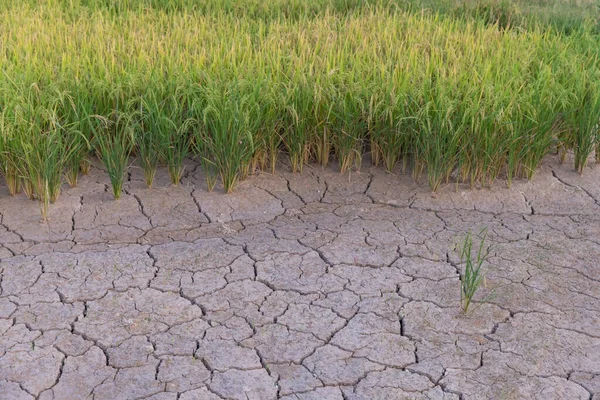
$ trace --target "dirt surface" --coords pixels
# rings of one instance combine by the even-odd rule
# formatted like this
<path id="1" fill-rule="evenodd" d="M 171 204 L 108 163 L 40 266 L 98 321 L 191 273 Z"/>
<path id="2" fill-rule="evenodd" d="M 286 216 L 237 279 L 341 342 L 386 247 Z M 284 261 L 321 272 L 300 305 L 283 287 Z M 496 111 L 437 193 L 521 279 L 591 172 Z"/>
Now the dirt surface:
<path id="1" fill-rule="evenodd" d="M 493 189 L 471 190 L 450 185 L 435 196 L 405 175 L 392 176 L 376 168 L 349 176 L 308 166 L 303 174 L 262 174 L 246 180 L 234 194 L 207 193 L 199 167 L 190 163 L 182 185 L 171 188 L 162 170 L 154 189 L 144 189 L 139 170 L 133 169 L 121 201 L 112 200 L 106 175 L 97 169 L 81 179 L 79 188 L 65 189 L 57 204 L 51 207 L 49 224 L 40 224 L 39 204 L 10 196 L 0 186 L 0 399 L 42 399 L 265 400 L 514 399 L 600 399 L 600 166 L 592 167 L 582 176 L 549 158 L 532 182 L 515 182 L 509 190 L 500 181 Z M 487 265 L 486 285 L 476 297 L 489 299 L 465 317 L 459 313 L 459 258 L 454 249 L 469 230 L 473 232 L 488 226 L 492 252 Z"/>

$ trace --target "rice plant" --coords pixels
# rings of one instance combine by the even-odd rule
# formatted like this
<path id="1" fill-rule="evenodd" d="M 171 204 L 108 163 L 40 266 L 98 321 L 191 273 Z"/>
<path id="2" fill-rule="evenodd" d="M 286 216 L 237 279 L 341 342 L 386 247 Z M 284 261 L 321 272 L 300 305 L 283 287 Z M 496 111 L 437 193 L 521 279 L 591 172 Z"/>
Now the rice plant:
<path id="1" fill-rule="evenodd" d="M 50 203 L 56 201 L 60 192 L 62 174 L 66 152 L 66 147 L 61 141 L 61 131 L 55 126 L 48 126 L 46 132 L 36 135 L 34 126 L 35 122 L 31 124 L 32 129 L 25 132 L 35 139 L 24 143 L 24 152 L 26 169 L 24 177 L 27 183 L 31 185 L 30 189 L 39 198 L 41 205 L 41 212 L 43 220 L 47 220 L 48 211 Z"/>
<path id="2" fill-rule="evenodd" d="M 69 128 L 65 130 L 64 140 L 67 146 L 66 152 L 68 156 L 65 160 L 65 176 L 68 183 L 71 187 L 76 187 L 78 182 L 79 172 L 87 174 L 90 164 L 88 159 L 91 149 L 90 139 L 91 135 L 90 122 L 86 111 L 88 111 L 90 104 L 85 103 L 90 100 L 76 93 L 66 93 L 60 111 L 63 115 L 65 127 Z"/>
<path id="3" fill-rule="evenodd" d="M 201 163 L 205 176 L 206 185 L 209 192 L 213 191 L 216 185 L 218 176 L 218 172 L 215 165 L 214 161 L 211 160 L 209 155 L 204 152 L 202 152 L 200 156 Z"/>
<path id="4" fill-rule="evenodd" d="M 8 120 L 8 116 L 4 113 L 0 113 L 0 165 L 1 171 L 5 179 L 9 193 L 13 196 L 21 192 L 21 178 L 19 172 L 19 167 L 20 163 L 19 156 L 20 147 L 14 133 L 14 125 Z"/>
<path id="5" fill-rule="evenodd" d="M 302 172 L 303 166 L 309 161 L 310 151 L 310 143 L 311 137 L 316 126 L 316 122 L 314 116 L 314 91 L 309 87 L 307 83 L 296 83 L 292 86 L 286 89 L 287 98 L 283 100 L 287 103 L 284 135 L 283 142 L 288 154 L 291 167 L 293 172 Z"/>
<path id="6" fill-rule="evenodd" d="M 331 109 L 329 114 L 328 123 L 329 131 L 332 132 L 332 139 L 333 149 L 338 160 L 341 174 L 347 171 L 354 167 L 359 171 L 361 166 L 364 142 L 367 130 L 366 107 L 359 93 L 351 87 L 346 89 L 338 90 L 331 94 Z"/>
<path id="7" fill-rule="evenodd" d="M 211 152 L 211 142 L 208 138 L 208 133 L 202 124 L 197 124 L 192 139 L 192 149 L 195 156 L 199 159 L 202 169 L 203 170 L 208 191 L 212 192 L 217 182 L 219 173 Z M 192 107 L 192 114 L 203 121 L 205 108 L 204 97 L 197 97 Z"/>
<path id="8" fill-rule="evenodd" d="M 15 125 L 20 150 L 20 172 L 23 182 L 23 188 L 30 199 L 37 197 L 41 204 L 41 212 L 43 220 L 47 220 L 49 205 L 57 200 L 61 190 L 63 171 L 78 150 L 79 135 L 68 122 L 62 114 L 68 102 L 68 97 L 64 92 L 60 92 L 54 87 L 41 88 L 35 85 L 23 91 L 22 105 L 16 114 Z"/>
<path id="9" fill-rule="evenodd" d="M 261 99 L 261 112 L 259 116 L 261 122 L 255 137 L 255 141 L 256 149 L 253 157 L 251 171 L 259 170 L 264 171 L 268 169 L 271 173 L 275 173 L 276 165 L 283 139 L 283 128 L 285 124 L 282 117 L 283 112 L 281 102 L 281 97 L 279 94 L 280 87 L 269 87 L 263 90 L 263 95 Z"/>
<path id="10" fill-rule="evenodd" d="M 399 160 L 403 159 L 403 169 L 405 169 L 411 146 L 410 138 L 414 136 L 413 128 L 414 118 L 409 111 L 410 96 L 406 93 L 398 94 L 394 92 L 384 93 L 379 89 L 370 97 L 367 122 L 370 141 L 371 156 L 373 165 L 377 166 L 381 162 L 386 170 L 391 173 Z"/>
<path id="11" fill-rule="evenodd" d="M 89 140 L 82 132 L 73 127 L 66 132 L 64 140 L 67 146 L 65 164 L 65 176 L 68 183 L 71 187 L 77 187 L 80 172 L 87 173 L 86 167 L 89 163 L 88 157 L 91 147 Z M 82 169 L 82 165 L 84 165 L 83 172 Z"/>
<path id="12" fill-rule="evenodd" d="M 582 174 L 588 162 L 588 159 L 594 150 L 594 147 L 598 148 L 597 139 L 598 141 L 598 126 L 600 111 L 600 84 L 596 81 L 592 82 L 586 80 L 583 84 L 576 106 L 572 112 L 576 114 L 571 116 L 574 141 L 574 145 L 575 167 L 580 174 Z M 598 160 L 598 153 L 595 158 Z"/>
<path id="13" fill-rule="evenodd" d="M 196 121 L 192 119 L 186 119 L 179 124 L 173 125 L 173 128 L 168 135 L 164 136 L 161 144 L 163 147 L 163 156 L 173 185 L 177 185 L 179 184 L 184 172 L 183 162 L 185 158 L 189 153 L 191 138 L 191 130 Z"/>
<path id="14" fill-rule="evenodd" d="M 140 100 L 139 111 L 139 115 L 137 115 L 137 122 L 134 126 L 134 134 L 137 156 L 143 171 L 145 184 L 149 188 L 152 188 L 155 176 L 161 157 L 160 134 L 157 130 L 160 125 L 158 113 L 159 107 L 152 101 L 145 98 Z"/>
<path id="15" fill-rule="evenodd" d="M 465 267 L 464 272 L 460 278 L 461 300 L 461 308 L 464 314 L 468 313 L 470 306 L 477 291 L 485 279 L 485 274 L 481 267 L 486 261 L 490 251 L 489 247 L 484 246 L 487 235 L 487 229 L 483 229 L 479 234 L 481 238 L 476 255 L 473 251 L 473 239 L 471 233 L 469 232 L 463 242 L 461 253 L 461 264 L 464 263 Z"/>
<path id="16" fill-rule="evenodd" d="M 432 191 L 436 192 L 443 181 L 448 179 L 458 163 L 458 151 L 461 135 L 463 135 L 466 127 L 458 109 L 459 105 L 453 100 L 440 93 L 435 93 L 429 98 L 418 116 L 418 132 L 415 139 L 416 143 L 415 154 L 419 162 L 426 166 L 429 185 Z"/>
<path id="17" fill-rule="evenodd" d="M 231 83 L 217 83 L 205 89 L 206 105 L 202 112 L 202 121 L 205 128 L 197 139 L 205 150 L 214 157 L 212 161 L 219 172 L 224 189 L 229 193 L 236 187 L 240 180 L 248 171 L 255 149 L 254 137 L 261 124 L 261 115 L 263 111 L 258 100 L 261 94 L 252 86 L 246 81 L 235 81 Z"/>
<path id="18" fill-rule="evenodd" d="M 111 119 L 100 116 L 92 116 L 93 120 L 91 124 L 93 131 L 96 150 L 109 176 L 112 187 L 114 198 L 118 200 L 120 198 L 126 173 L 129 165 L 129 158 L 133 149 L 134 139 L 134 128 L 129 116 L 123 113 L 115 112 Z"/>

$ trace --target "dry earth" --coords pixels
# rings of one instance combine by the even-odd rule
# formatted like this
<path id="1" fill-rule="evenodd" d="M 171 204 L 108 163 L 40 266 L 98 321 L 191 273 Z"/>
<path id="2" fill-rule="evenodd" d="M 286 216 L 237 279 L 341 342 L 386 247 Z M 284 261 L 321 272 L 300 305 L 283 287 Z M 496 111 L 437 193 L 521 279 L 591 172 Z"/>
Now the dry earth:
<path id="1" fill-rule="evenodd" d="M 591 167 L 583 177 L 549 159 L 532 182 L 516 182 L 510 190 L 503 187 L 471 191 L 449 185 L 436 197 L 406 176 L 392 176 L 379 169 L 344 175 L 310 166 L 301 176 L 282 172 L 251 177 L 233 194 L 207 193 L 199 168 L 191 164 L 181 187 L 169 187 L 167 176 L 159 176 L 155 189 L 144 189 L 139 170 L 133 170 L 121 201 L 112 200 L 106 175 L 96 168 L 73 189 L 66 189 L 51 210 L 49 224 L 40 224 L 38 203 L 10 197 L 0 186 L 0 399 L 44 399 L 262 400 L 513 399 L 600 399 L 600 167 Z M 493 250 L 487 265 L 487 286 L 477 297 L 491 297 L 467 316 L 459 314 L 459 260 L 454 248 L 468 230 L 475 231 L 488 226 Z"/>

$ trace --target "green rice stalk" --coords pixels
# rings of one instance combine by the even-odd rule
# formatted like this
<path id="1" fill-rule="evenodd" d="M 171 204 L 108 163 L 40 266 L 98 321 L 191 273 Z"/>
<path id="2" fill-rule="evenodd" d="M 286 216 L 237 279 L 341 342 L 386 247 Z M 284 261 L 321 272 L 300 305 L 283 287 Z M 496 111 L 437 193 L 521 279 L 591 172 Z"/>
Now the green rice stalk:
<path id="1" fill-rule="evenodd" d="M 215 82 L 204 88 L 206 103 L 203 113 L 202 123 L 205 130 L 198 139 L 203 142 L 203 147 L 212 157 L 214 164 L 219 171 L 224 188 L 227 193 L 231 192 L 248 172 L 255 149 L 254 142 L 255 135 L 262 123 L 261 117 L 262 111 L 259 100 L 260 92 L 256 87 L 252 87 L 245 81 L 235 81 L 230 83 Z"/>
<path id="2" fill-rule="evenodd" d="M 129 164 L 129 158 L 133 149 L 134 137 L 134 127 L 130 120 L 130 116 L 121 112 L 115 112 L 111 119 L 97 115 L 93 117 L 91 126 L 94 134 L 94 140 L 96 151 L 100 158 L 109 176 L 112 187 L 114 198 L 118 200 L 122 194 L 123 183 Z"/>
<path id="3" fill-rule="evenodd" d="M 354 166 L 358 171 L 361 166 L 364 139 L 367 132 L 367 127 L 365 106 L 361 98 L 350 88 L 344 93 L 335 93 L 332 97 L 332 108 L 327 123 L 332 133 L 332 138 L 333 148 L 339 163 L 341 173 L 348 171 Z"/>
<path id="4" fill-rule="evenodd" d="M 155 176 L 161 156 L 159 143 L 160 135 L 156 129 L 159 124 L 158 120 L 159 105 L 154 103 L 155 99 L 150 100 L 142 97 L 138 111 L 137 122 L 135 128 L 134 138 L 136 147 L 137 157 L 140 161 L 144 176 L 145 183 L 148 188 L 152 187 Z"/>
<path id="5" fill-rule="evenodd" d="M 332 149 L 332 133 L 327 122 L 330 117 L 332 108 L 324 94 L 324 88 L 314 87 L 314 108 L 312 112 L 314 122 L 312 125 L 312 137 L 308 146 L 308 150 L 312 153 L 314 160 L 324 168 L 328 166 Z M 310 155 L 310 153 L 306 151 L 304 163 L 308 163 Z"/>
<path id="6" fill-rule="evenodd" d="M 178 185 L 183 175 L 184 169 L 183 162 L 189 153 L 194 127 L 197 123 L 197 120 L 189 116 L 190 107 L 187 103 L 189 96 L 179 87 L 174 89 L 174 95 L 166 98 L 161 105 L 157 122 L 156 129 L 160 138 L 159 144 L 161 151 L 162 160 L 166 165 L 173 185 Z"/>
<path id="7" fill-rule="evenodd" d="M 468 313 L 470 306 L 477 291 L 485 279 L 485 275 L 482 268 L 484 262 L 486 261 L 491 249 L 485 247 L 485 242 L 487 235 L 487 230 L 485 229 L 480 232 L 481 240 L 475 257 L 473 253 L 473 239 L 469 231 L 463 243 L 461 254 L 461 263 L 465 263 L 465 268 L 464 272 L 460 278 L 461 290 L 461 309 L 464 314 Z"/>
<path id="8" fill-rule="evenodd" d="M 212 192 L 217 182 L 218 173 L 213 162 L 211 162 L 205 155 L 201 159 L 202 164 L 205 175 L 206 182 L 208 192 Z"/>
<path id="9" fill-rule="evenodd" d="M 79 131 L 74 129 L 67 132 L 65 140 L 68 147 L 65 152 L 69 155 L 65 160 L 66 171 L 65 176 L 68 184 L 72 187 L 76 187 L 78 183 L 78 179 L 81 167 L 82 164 L 89 163 L 86 158 L 89 153 L 91 146 L 87 138 Z"/>
<path id="10" fill-rule="evenodd" d="M 21 185 L 23 192 L 27 197 L 30 200 L 35 200 L 36 198 L 36 189 L 34 184 L 31 180 L 31 179 L 26 177 L 21 180 Z"/>
<path id="11" fill-rule="evenodd" d="M 302 172 L 303 167 L 308 161 L 310 153 L 310 139 L 313 134 L 313 130 L 316 122 L 314 117 L 315 111 L 314 94 L 311 88 L 305 83 L 303 84 L 295 84 L 285 89 L 287 92 L 286 104 L 288 104 L 286 116 L 286 124 L 284 133 L 283 142 L 288 153 L 292 172 Z"/>
<path id="12" fill-rule="evenodd" d="M 4 113 L 0 113 L 0 161 L 1 172 L 5 179 L 7 186 L 10 195 L 14 196 L 21 192 L 21 179 L 19 171 L 20 160 L 19 157 L 17 141 L 14 136 L 14 125 L 8 121 L 8 117 Z"/>
<path id="13" fill-rule="evenodd" d="M 599 94 L 600 84 L 593 88 L 588 86 L 584 92 L 577 108 L 573 110 L 574 114 L 571 118 L 573 122 L 573 133 L 575 138 L 574 155 L 574 161 L 576 170 L 582 174 L 595 147 L 598 148 L 596 141 L 598 136 L 597 131 L 598 121 L 600 121 L 600 92 Z"/>

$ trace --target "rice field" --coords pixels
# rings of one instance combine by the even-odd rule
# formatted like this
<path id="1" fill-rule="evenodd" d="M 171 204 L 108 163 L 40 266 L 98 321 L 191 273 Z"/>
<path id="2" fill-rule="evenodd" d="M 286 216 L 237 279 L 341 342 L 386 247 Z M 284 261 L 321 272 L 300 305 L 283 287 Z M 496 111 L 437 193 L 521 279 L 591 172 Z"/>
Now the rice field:
<path id="1" fill-rule="evenodd" d="M 223 0 L 125 0 L 118 2 L 103 0 L 7 0 L 0 7 L 0 169 L 12 196 L 22 192 L 40 201 L 44 219 L 50 203 L 56 201 L 65 182 L 74 187 L 80 175 L 88 172 L 91 157 L 98 157 L 110 177 L 115 198 L 119 198 L 132 157 L 143 170 L 147 186 L 151 188 L 156 168 L 167 168 L 173 184 L 180 183 L 183 159 L 195 156 L 205 169 L 209 190 L 218 185 L 228 192 L 256 170 L 273 171 L 278 159 L 287 159 L 292 170 L 299 173 L 307 163 L 337 164 L 342 173 L 362 168 L 364 159 L 391 172 L 401 167 L 418 179 L 426 179 L 433 191 L 449 180 L 484 185 L 531 178 L 546 154 L 574 152 L 574 168 L 582 174 L 589 162 L 600 162 L 600 8 L 592 0 L 558 0 L 477 2 L 450 0 L 409 1 L 391 0 Z"/>

